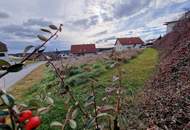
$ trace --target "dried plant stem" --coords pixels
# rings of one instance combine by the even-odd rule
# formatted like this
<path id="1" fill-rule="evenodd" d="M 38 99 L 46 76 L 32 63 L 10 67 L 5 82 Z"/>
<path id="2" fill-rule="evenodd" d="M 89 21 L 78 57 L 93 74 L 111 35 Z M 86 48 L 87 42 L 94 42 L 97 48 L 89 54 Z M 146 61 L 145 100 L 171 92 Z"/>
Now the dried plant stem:
<path id="1" fill-rule="evenodd" d="M 112 121 L 109 117 L 108 123 L 109 121 L 108 129 L 111 130 L 112 130 Z"/>
<path id="2" fill-rule="evenodd" d="M 66 118 L 63 123 L 62 129 L 60 130 L 64 130 L 66 125 L 68 121 Z"/>
<path id="3" fill-rule="evenodd" d="M 66 118 L 63 123 L 62 130 L 64 130 L 65 127 L 69 120 L 70 116 L 70 114 L 68 114 L 72 111 L 72 107 L 70 108 L 69 108 L 67 113 Z"/>
<path id="4" fill-rule="evenodd" d="M 95 114 L 95 120 L 96 130 L 100 130 L 98 123 L 97 114 L 98 116 L 97 110 L 96 99 L 96 95 L 94 87 L 94 81 L 92 81 L 92 86 L 91 84 L 92 89 L 92 93 L 94 98 L 93 100 L 94 104 L 93 102 L 94 106 Z"/>
<path id="5" fill-rule="evenodd" d="M 116 112 L 118 115 L 120 113 L 121 101 L 121 94 L 122 80 L 122 74 L 120 66 L 118 66 L 117 69 L 118 69 L 119 83 L 117 91 L 117 99 Z"/>
<path id="6" fill-rule="evenodd" d="M 11 108 L 9 109 L 11 122 L 12 128 L 14 130 L 16 130 L 15 127 L 14 114 L 14 112 Z"/>
<path id="7" fill-rule="evenodd" d="M 122 74 L 121 63 L 119 59 L 120 59 L 120 54 L 119 54 L 116 56 L 115 57 L 118 63 L 117 68 L 119 81 L 117 91 L 117 98 L 115 112 L 116 110 L 116 116 L 114 120 L 114 130 L 120 130 L 120 127 L 118 125 L 118 116 L 120 115 L 121 105 L 121 95 L 122 81 Z"/>
<path id="8" fill-rule="evenodd" d="M 58 76 L 62 83 L 64 83 L 64 80 L 61 76 L 58 70 L 54 64 L 53 64 L 51 60 L 46 57 L 47 56 L 42 53 L 42 55 L 45 59 L 46 60 L 47 60 L 50 65 L 51 63 L 51 65 L 54 69 L 57 76 Z"/>

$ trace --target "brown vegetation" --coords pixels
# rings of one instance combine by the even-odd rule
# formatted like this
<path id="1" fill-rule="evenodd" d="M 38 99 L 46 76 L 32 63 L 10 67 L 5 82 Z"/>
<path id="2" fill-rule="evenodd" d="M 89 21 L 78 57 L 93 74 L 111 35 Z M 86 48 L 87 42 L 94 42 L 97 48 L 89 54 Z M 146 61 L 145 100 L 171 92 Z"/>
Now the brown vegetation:
<path id="1" fill-rule="evenodd" d="M 156 41 L 155 46 L 160 52 L 160 63 L 156 74 L 148 84 L 143 93 L 144 97 L 143 103 L 141 103 L 143 112 L 143 119 L 147 119 L 147 121 L 152 122 L 157 125 L 160 129 L 169 130 L 189 130 L 190 128 L 189 123 L 190 125 L 190 19 L 181 19 L 174 28 L 174 31 L 168 34 L 161 39 Z"/>
<path id="2" fill-rule="evenodd" d="M 91 64 L 97 62 L 98 60 L 109 59 L 110 55 L 111 55 L 111 51 L 107 51 L 109 52 L 102 52 L 98 54 L 94 54 L 79 56 L 74 56 L 70 57 L 67 59 L 63 59 L 56 62 L 56 66 L 57 66 L 61 65 L 60 61 L 61 62 L 65 64 L 69 63 L 69 64 L 73 66 L 77 66 L 81 64 Z M 128 50 L 122 53 L 122 59 L 127 60 L 132 58 L 138 54 L 138 53 L 142 51 L 142 49 L 130 49 L 132 50 Z"/>

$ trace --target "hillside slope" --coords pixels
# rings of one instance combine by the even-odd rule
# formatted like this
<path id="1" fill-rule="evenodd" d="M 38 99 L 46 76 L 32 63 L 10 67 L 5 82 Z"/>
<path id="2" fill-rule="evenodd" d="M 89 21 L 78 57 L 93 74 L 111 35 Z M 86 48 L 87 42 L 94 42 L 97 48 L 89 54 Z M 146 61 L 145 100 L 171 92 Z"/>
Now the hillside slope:
<path id="1" fill-rule="evenodd" d="M 145 117 L 150 124 L 156 124 L 160 128 L 166 130 L 183 130 L 190 129 L 190 19 L 181 19 L 179 23 L 177 23 L 172 32 L 166 35 L 161 39 L 156 41 L 155 46 L 160 52 L 160 63 L 156 74 L 148 84 L 143 94 L 144 96 L 143 105 L 143 109 Z"/>

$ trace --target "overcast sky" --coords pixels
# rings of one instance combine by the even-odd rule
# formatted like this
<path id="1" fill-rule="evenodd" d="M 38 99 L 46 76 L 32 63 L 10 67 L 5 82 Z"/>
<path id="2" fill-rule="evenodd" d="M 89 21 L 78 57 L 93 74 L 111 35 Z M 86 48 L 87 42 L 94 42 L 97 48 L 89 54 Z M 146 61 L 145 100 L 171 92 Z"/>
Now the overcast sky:
<path id="1" fill-rule="evenodd" d="M 113 46 L 116 37 L 121 37 L 140 36 L 144 40 L 155 38 L 166 32 L 166 28 L 163 24 L 168 21 L 174 20 L 182 14 L 186 8 L 190 8 L 190 0 L 0 0 L 0 40 L 8 45 L 9 53 L 21 52 L 25 46 L 32 44 L 35 45 L 40 44 L 36 37 L 36 35 L 40 33 L 39 29 L 53 23 L 53 24 L 57 24 L 61 23 L 64 25 L 64 29 L 62 33 L 58 39 L 50 42 L 47 46 L 47 50 L 56 50 L 56 48 L 62 50 L 69 49 L 71 44 L 97 43 L 96 44 L 97 47 L 108 47 Z"/>

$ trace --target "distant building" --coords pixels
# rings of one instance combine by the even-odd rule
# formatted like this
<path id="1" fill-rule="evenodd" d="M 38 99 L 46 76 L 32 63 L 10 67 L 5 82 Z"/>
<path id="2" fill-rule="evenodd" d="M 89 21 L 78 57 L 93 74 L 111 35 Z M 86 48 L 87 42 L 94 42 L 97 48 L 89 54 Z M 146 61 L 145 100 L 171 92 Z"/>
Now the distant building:
<path id="1" fill-rule="evenodd" d="M 142 48 L 145 48 L 152 47 L 154 43 L 156 40 L 157 39 L 148 39 L 150 40 L 146 40 L 144 44 L 143 43 Z"/>
<path id="2" fill-rule="evenodd" d="M 122 51 L 133 48 L 141 48 L 141 46 L 145 43 L 140 39 L 142 38 L 136 37 L 131 37 L 129 38 L 117 38 L 115 44 L 115 50 L 118 51 Z"/>
<path id="3" fill-rule="evenodd" d="M 72 45 L 71 48 L 71 54 L 77 55 L 92 54 L 96 54 L 96 48 L 95 44 L 79 44 L 77 45 Z"/>
<path id="4" fill-rule="evenodd" d="M 180 20 L 189 19 L 190 19 L 190 11 L 188 11 L 184 13 L 178 20 L 167 22 L 163 25 L 166 25 L 167 27 L 167 31 L 166 32 L 167 34 L 173 31 L 173 27 L 174 28 L 176 24 L 180 22 Z M 179 26 L 179 25 L 178 24 L 178 26 Z"/>
<path id="5" fill-rule="evenodd" d="M 163 24 L 167 26 L 167 30 L 166 33 L 168 33 L 172 32 L 174 27 L 178 21 L 172 21 L 170 22 L 165 22 L 167 23 Z"/>
<path id="6" fill-rule="evenodd" d="M 0 59 L 4 60 L 8 62 L 10 62 L 9 59 L 8 54 L 8 50 L 6 44 L 5 44 L 1 42 L 0 43 Z"/>

